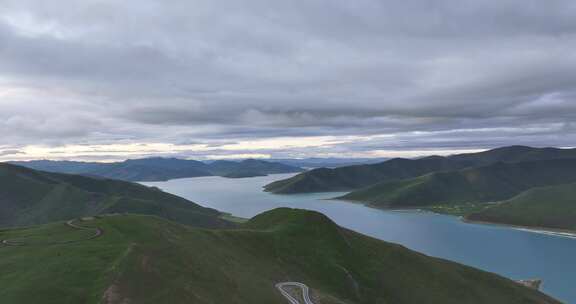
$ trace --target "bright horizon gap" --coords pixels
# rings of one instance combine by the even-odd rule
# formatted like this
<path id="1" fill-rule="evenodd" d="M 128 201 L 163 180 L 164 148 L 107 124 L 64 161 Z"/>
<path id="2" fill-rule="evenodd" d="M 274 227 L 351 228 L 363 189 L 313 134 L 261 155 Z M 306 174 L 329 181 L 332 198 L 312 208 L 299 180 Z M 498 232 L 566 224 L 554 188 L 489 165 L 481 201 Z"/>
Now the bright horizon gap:
<path id="1" fill-rule="evenodd" d="M 497 147 L 470 149 L 431 149 L 392 150 L 378 149 L 367 151 L 347 153 L 329 152 L 319 153 L 312 155 L 291 155 L 289 151 L 284 152 L 287 154 L 274 155 L 278 153 L 259 153 L 255 152 L 237 153 L 231 152 L 223 154 L 210 154 L 210 149 L 200 147 L 190 155 L 191 151 L 189 146 L 180 146 L 168 144 L 145 144 L 141 143 L 122 145 L 92 145 L 87 149 L 85 145 L 72 145 L 64 147 L 56 147 L 36 146 L 26 147 L 13 154 L 0 155 L 0 162 L 15 161 L 43 160 L 66 161 L 113 162 L 134 159 L 156 157 L 198 160 L 223 160 L 246 159 L 294 159 L 327 158 L 343 159 L 352 158 L 414 158 L 435 155 L 444 156 L 456 154 L 471 153 L 486 151 Z M 554 147 L 566 149 L 574 147 Z"/>

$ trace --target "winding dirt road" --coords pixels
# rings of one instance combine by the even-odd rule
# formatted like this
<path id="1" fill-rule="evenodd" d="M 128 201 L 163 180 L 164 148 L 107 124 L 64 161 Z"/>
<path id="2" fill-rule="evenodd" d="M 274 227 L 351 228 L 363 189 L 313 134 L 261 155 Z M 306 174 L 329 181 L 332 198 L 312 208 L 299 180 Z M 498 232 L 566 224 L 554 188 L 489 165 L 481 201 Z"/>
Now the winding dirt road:
<path id="1" fill-rule="evenodd" d="M 297 282 L 282 282 L 275 285 L 275 286 L 286 299 L 287 299 L 290 304 L 300 304 L 300 301 L 296 299 L 287 291 L 283 288 L 288 286 L 292 287 L 296 287 L 301 289 L 302 291 L 302 298 L 304 299 L 304 303 L 301 303 L 304 304 L 314 304 L 311 300 L 309 294 L 309 288 L 305 284 Z"/>
<path id="2" fill-rule="evenodd" d="M 44 242 L 32 244 L 17 240 L 0 240 L 0 244 L 4 246 L 17 246 L 40 245 L 46 245 L 65 244 L 69 244 L 84 241 L 91 240 L 99 237 L 103 235 L 104 231 L 99 227 L 86 227 L 75 224 L 76 219 L 66 221 L 65 225 L 74 229 L 81 230 L 93 230 L 95 233 L 85 238 L 73 240 L 69 240 L 48 242 Z"/>

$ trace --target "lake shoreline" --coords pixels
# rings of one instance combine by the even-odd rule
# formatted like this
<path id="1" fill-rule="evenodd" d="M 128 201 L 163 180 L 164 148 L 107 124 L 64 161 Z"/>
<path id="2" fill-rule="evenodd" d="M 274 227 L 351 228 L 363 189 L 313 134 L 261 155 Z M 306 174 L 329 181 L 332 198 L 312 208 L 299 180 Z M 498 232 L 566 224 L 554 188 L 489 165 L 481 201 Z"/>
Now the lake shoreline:
<path id="1" fill-rule="evenodd" d="M 576 239 L 576 231 L 563 229 L 556 229 L 543 227 L 527 226 L 518 225 L 501 223 L 482 221 L 470 220 L 460 215 L 460 220 L 465 223 L 472 224 L 484 225 L 505 227 L 510 228 L 517 230 L 535 233 L 543 234 L 560 237 L 571 238 Z"/>
<path id="2" fill-rule="evenodd" d="M 241 179 L 231 179 L 214 176 L 175 180 L 166 182 L 148 184 L 212 208 L 241 217 L 248 218 L 275 208 L 292 208 L 312 210 L 323 213 L 339 225 L 374 238 L 398 244 L 427 255 L 454 261 L 518 280 L 529 278 L 536 278 L 545 281 L 543 291 L 568 303 L 576 302 L 576 293 L 573 289 L 573 275 L 576 271 L 573 259 L 576 254 L 576 247 L 573 239 L 534 233 L 523 233 L 510 227 L 501 228 L 468 224 L 459 220 L 459 214 L 449 214 L 418 207 L 392 209 L 373 206 L 365 202 L 336 200 L 333 198 L 346 194 L 335 192 L 308 193 L 292 195 L 286 194 L 278 194 L 262 191 L 263 186 L 288 175 L 279 175 Z M 487 250 L 495 247 L 499 250 Z M 550 259 L 542 257 L 555 257 Z"/>
<path id="3" fill-rule="evenodd" d="M 416 212 L 429 213 L 450 216 L 459 218 L 462 223 L 504 227 L 527 232 L 536 233 L 559 237 L 576 239 L 576 231 L 563 229 L 557 229 L 542 227 L 526 226 L 493 222 L 469 220 L 462 216 L 439 212 L 435 212 L 431 210 L 420 207 L 405 208 L 398 208 L 380 207 L 359 201 L 333 198 L 321 200 L 337 200 L 355 204 L 359 204 L 370 208 L 387 211 L 408 212 Z"/>

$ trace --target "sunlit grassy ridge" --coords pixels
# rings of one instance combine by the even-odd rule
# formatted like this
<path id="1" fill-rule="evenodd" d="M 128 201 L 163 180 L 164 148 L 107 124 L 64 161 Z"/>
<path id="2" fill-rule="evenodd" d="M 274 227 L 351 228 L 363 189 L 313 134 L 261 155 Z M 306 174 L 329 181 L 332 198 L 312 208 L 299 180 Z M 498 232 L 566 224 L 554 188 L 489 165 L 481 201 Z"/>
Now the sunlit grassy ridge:
<path id="1" fill-rule="evenodd" d="M 369 303 L 410 304 L 414 303 L 441 304 L 483 303 L 508 304 L 559 303 L 544 295 L 493 274 L 414 252 L 400 246 L 379 241 L 339 227 L 322 214 L 309 211 L 281 208 L 257 216 L 239 228 L 219 230 L 193 228 L 150 216 L 118 216 L 101 218 L 82 224 L 97 226 L 104 230 L 104 236 L 85 242 L 65 245 L 0 247 L 0 299 L 6 303 L 59 303 L 150 303 L 286 303 L 275 289 L 274 284 L 281 281 L 297 281 L 307 284 L 321 303 Z M 63 222 L 44 226 L 0 231 L 0 239 L 17 239 L 31 234 L 53 238 L 62 232 Z"/>

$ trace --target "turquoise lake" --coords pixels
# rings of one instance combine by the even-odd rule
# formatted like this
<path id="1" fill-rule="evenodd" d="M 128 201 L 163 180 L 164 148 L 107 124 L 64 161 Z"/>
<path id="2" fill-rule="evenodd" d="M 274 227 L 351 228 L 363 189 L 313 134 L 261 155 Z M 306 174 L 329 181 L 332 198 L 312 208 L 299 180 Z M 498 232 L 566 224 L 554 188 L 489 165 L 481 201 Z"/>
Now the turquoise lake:
<path id="1" fill-rule="evenodd" d="M 512 279 L 527 279 L 538 278 L 544 280 L 543 291 L 567 303 L 576 303 L 576 239 L 524 231 L 506 227 L 463 223 L 456 217 L 413 211 L 384 211 L 357 204 L 326 199 L 336 196 L 340 193 L 326 193 L 287 195 L 277 195 L 263 192 L 262 187 L 270 182 L 292 176 L 290 175 L 270 175 L 272 176 L 237 179 L 230 179 L 219 177 L 207 177 L 178 179 L 165 182 L 148 182 L 143 184 L 159 187 L 165 191 L 184 197 L 199 204 L 238 216 L 248 218 L 264 211 L 279 207 L 288 207 L 315 210 L 325 214 L 340 225 L 385 241 L 399 243 L 411 249 L 433 256 L 451 260 L 503 275 Z"/>

